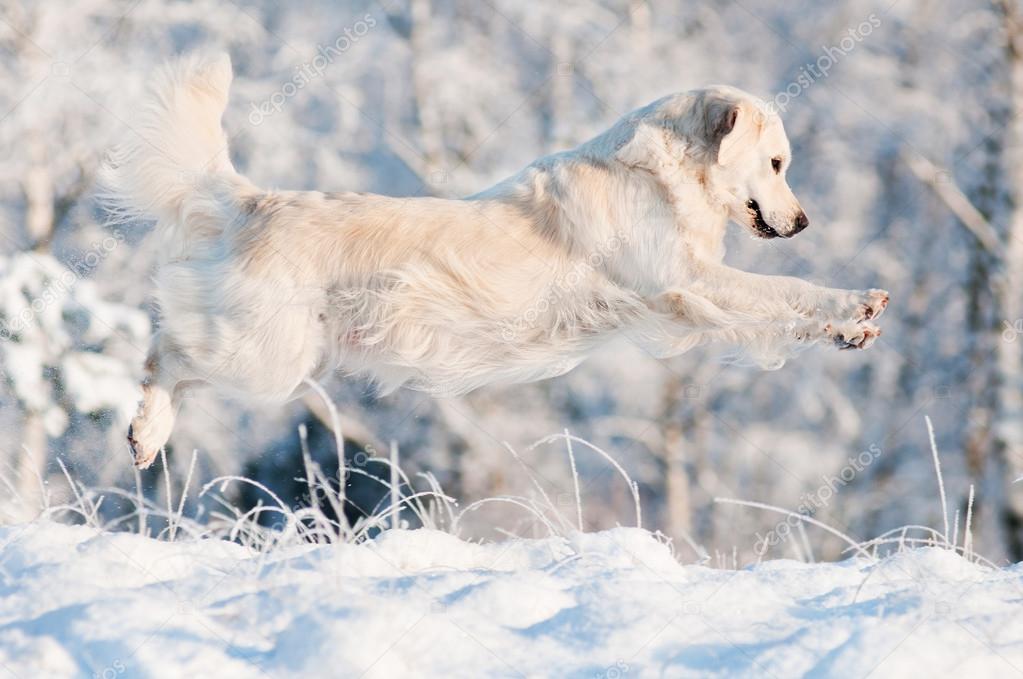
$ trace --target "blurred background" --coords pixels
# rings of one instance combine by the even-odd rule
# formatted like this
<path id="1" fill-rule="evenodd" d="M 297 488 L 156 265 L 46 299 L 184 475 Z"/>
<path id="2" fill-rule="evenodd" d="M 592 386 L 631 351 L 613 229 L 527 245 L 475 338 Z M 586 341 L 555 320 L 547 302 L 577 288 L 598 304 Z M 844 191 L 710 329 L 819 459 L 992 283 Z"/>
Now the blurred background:
<path id="1" fill-rule="evenodd" d="M 932 418 L 948 496 L 949 520 L 964 525 L 971 483 L 976 549 L 992 559 L 1023 559 L 1023 471 L 1020 379 L 1023 344 L 1023 145 L 1023 39 L 1016 0 L 705 1 L 388 0 L 377 2 L 1 0 L 0 17 L 0 358 L 4 381 L 0 402 L 0 517 L 24 521 L 43 495 L 67 493 L 58 461 L 88 486 L 135 487 L 124 436 L 155 315 L 150 299 L 155 250 L 144 224 L 111 229 L 93 200 L 93 181 L 104 151 L 124 135 L 151 72 L 174 54 L 197 49 L 227 49 L 236 69 L 226 121 L 236 167 L 260 186 L 454 197 L 474 193 L 541 156 L 585 141 L 631 110 L 668 93 L 715 83 L 735 84 L 775 103 L 786 123 L 795 158 L 788 178 L 811 219 L 811 228 L 792 241 L 757 241 L 732 233 L 727 261 L 748 270 L 795 275 L 836 287 L 885 287 L 893 294 L 879 343 L 864 353 L 814 348 L 773 373 L 729 364 L 716 346 L 662 362 L 627 344 L 613 345 L 564 377 L 530 385 L 485 388 L 462 398 L 439 400 L 405 390 L 380 399 L 365 381 L 340 376 L 325 385 L 342 413 L 349 465 L 366 467 L 395 441 L 407 472 L 430 471 L 460 501 L 537 491 L 526 470 L 568 514 L 576 510 L 564 439 L 530 445 L 566 430 L 612 454 L 638 484 L 645 526 L 671 536 L 682 559 L 721 555 L 743 564 L 759 556 L 807 557 L 805 542 L 773 513 L 713 503 L 714 496 L 757 500 L 800 511 L 862 540 L 909 522 L 941 527 L 943 521 L 924 416 Z M 298 425 L 306 425 L 313 455 L 328 467 L 335 453 L 321 404 L 306 400 L 279 406 L 245 404 L 206 390 L 186 403 L 168 451 L 170 473 L 159 465 L 141 475 L 145 493 L 162 503 L 165 472 L 179 488 L 193 450 L 198 450 L 197 480 L 242 473 L 265 482 L 296 504 L 304 500 L 290 478 L 302 475 Z M 631 491 L 604 457 L 575 446 L 587 530 L 635 523 Z M 482 508 L 467 529 L 479 537 L 537 529 L 511 504 Z M 816 558 L 841 558 L 843 543 L 810 528 Z M 370 509 L 376 500 L 372 483 L 352 477 L 352 499 Z"/>

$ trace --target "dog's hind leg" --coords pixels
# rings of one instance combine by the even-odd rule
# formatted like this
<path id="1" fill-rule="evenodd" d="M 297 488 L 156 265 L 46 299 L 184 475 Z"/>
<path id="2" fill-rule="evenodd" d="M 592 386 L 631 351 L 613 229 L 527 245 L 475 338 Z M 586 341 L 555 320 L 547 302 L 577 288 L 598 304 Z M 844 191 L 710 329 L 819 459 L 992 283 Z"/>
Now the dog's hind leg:
<path id="1" fill-rule="evenodd" d="M 142 384 L 143 397 L 139 404 L 138 410 L 129 427 L 127 437 L 136 467 L 143 469 L 151 465 L 160 451 L 169 439 L 181 401 L 187 389 L 201 382 L 187 368 L 187 364 L 177 351 L 173 350 L 159 333 L 154 339 L 145 365 L 147 374 Z"/>

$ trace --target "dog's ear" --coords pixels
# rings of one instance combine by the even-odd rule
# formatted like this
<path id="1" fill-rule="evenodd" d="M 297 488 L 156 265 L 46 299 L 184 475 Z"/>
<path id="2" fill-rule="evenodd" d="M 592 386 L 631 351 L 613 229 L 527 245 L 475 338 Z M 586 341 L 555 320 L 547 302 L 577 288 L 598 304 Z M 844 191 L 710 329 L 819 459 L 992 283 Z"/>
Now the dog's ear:
<path id="1" fill-rule="evenodd" d="M 655 171 L 660 165 L 660 161 L 665 152 L 663 130 L 646 122 L 637 121 L 632 129 L 632 135 L 617 145 L 615 153 L 615 158 L 628 167 L 640 168 L 650 171 Z"/>
<path id="2" fill-rule="evenodd" d="M 734 161 L 742 149 L 759 141 L 763 123 L 761 111 L 745 103 L 723 98 L 715 98 L 704 103 L 704 122 L 711 148 L 717 147 L 717 162 L 721 165 L 727 165 Z"/>

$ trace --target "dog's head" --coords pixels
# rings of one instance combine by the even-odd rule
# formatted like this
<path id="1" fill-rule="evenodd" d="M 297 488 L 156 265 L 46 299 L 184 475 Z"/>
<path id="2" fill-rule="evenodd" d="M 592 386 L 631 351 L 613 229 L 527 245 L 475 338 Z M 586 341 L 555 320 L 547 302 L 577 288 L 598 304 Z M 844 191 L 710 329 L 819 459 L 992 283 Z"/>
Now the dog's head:
<path id="1" fill-rule="evenodd" d="M 792 237 L 808 226 L 808 219 L 784 178 L 791 160 L 790 146 L 779 116 L 762 101 L 738 89 L 722 86 L 705 89 L 665 98 L 635 113 L 627 119 L 626 138 L 619 147 L 615 157 L 631 166 L 638 166 L 655 173 L 669 187 L 676 182 L 700 182 L 705 184 L 709 194 L 727 210 L 729 217 L 761 238 Z"/>

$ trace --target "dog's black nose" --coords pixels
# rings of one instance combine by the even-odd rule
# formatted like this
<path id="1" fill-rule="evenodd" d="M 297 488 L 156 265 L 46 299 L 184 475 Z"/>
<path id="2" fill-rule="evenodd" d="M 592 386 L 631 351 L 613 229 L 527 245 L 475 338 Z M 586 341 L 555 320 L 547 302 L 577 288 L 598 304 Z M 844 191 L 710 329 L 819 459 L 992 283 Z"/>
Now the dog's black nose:
<path id="1" fill-rule="evenodd" d="M 796 217 L 794 221 L 794 226 L 791 235 L 797 234 L 809 226 L 809 222 L 808 218 L 805 213 L 806 212 L 801 211 Z"/>

